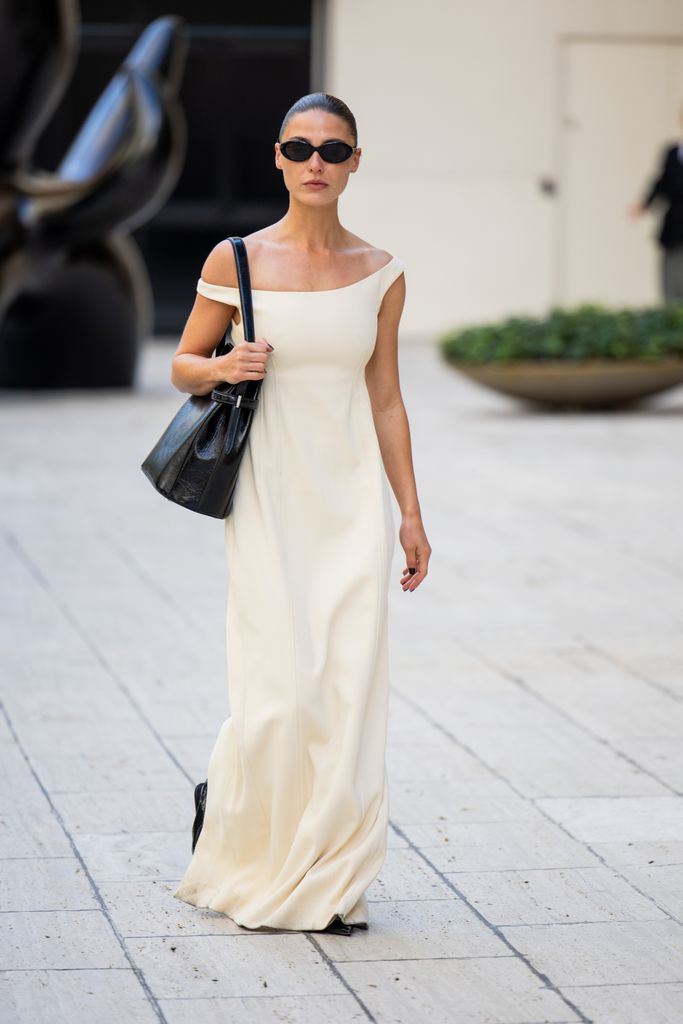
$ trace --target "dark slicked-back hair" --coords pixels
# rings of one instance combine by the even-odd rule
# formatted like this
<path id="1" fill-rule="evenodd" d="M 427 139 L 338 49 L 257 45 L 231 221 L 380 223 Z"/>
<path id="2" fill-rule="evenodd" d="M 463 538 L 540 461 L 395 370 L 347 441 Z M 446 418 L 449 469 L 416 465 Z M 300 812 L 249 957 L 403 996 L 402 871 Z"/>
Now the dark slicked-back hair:
<path id="1" fill-rule="evenodd" d="M 290 119 L 297 114 L 310 110 L 317 109 L 324 110 L 342 118 L 347 124 L 352 134 L 354 147 L 358 145 L 358 135 L 355 117 L 347 105 L 340 99 L 330 94 L 323 92 L 316 92 L 303 96 L 294 103 L 287 112 L 282 123 L 278 137 L 278 142 L 281 141 L 287 125 Z"/>

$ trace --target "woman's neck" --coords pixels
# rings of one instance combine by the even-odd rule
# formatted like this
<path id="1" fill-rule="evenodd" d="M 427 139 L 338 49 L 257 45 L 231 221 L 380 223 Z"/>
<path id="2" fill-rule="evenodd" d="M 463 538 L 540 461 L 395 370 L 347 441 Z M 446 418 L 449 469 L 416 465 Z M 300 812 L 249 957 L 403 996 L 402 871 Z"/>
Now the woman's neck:
<path id="1" fill-rule="evenodd" d="M 342 250 L 348 235 L 338 219 L 338 200 L 324 207 L 312 207 L 290 199 L 290 205 L 286 214 L 277 224 L 277 240 L 293 249 L 312 254 L 326 255 Z"/>

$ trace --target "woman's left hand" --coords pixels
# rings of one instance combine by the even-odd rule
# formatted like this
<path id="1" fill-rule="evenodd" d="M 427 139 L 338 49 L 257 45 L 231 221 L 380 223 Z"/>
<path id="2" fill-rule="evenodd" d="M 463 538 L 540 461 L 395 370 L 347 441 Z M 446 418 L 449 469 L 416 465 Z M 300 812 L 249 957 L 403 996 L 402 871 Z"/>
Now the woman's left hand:
<path id="1" fill-rule="evenodd" d="M 427 575 L 429 561 L 432 549 L 429 543 L 422 522 L 420 515 L 403 517 L 399 531 L 399 538 L 406 555 L 406 564 L 400 581 L 403 591 L 412 591 L 416 589 Z"/>

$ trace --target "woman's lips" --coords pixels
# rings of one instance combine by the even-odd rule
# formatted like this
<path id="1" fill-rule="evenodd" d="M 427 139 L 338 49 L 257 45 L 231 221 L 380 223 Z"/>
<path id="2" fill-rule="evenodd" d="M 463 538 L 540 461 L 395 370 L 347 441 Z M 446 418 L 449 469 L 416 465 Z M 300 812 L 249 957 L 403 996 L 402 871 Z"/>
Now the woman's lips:
<path id="1" fill-rule="evenodd" d="M 322 189 L 327 187 L 327 183 L 319 182 L 306 182 L 303 186 L 315 189 Z"/>

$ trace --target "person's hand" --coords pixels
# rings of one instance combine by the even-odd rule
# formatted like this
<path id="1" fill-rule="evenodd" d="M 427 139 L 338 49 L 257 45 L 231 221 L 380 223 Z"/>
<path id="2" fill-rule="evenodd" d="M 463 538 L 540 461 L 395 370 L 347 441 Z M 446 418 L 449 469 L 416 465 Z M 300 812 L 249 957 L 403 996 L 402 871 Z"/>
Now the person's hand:
<path id="1" fill-rule="evenodd" d="M 421 517 L 407 516 L 403 518 L 399 532 L 399 539 L 406 555 L 406 566 L 403 571 L 400 582 L 404 591 L 411 592 L 419 586 L 428 573 L 428 565 L 432 549 L 427 539 Z"/>
<path id="2" fill-rule="evenodd" d="M 266 365 L 267 357 L 274 348 L 265 338 L 257 338 L 253 341 L 240 342 L 228 353 L 217 358 L 217 369 L 226 383 L 235 384 L 245 380 L 255 380 L 262 379 L 267 372 Z"/>
<path id="3" fill-rule="evenodd" d="M 645 211 L 645 207 L 644 207 L 639 203 L 632 203 L 627 209 L 627 216 L 631 219 L 636 219 L 642 215 Z"/>

